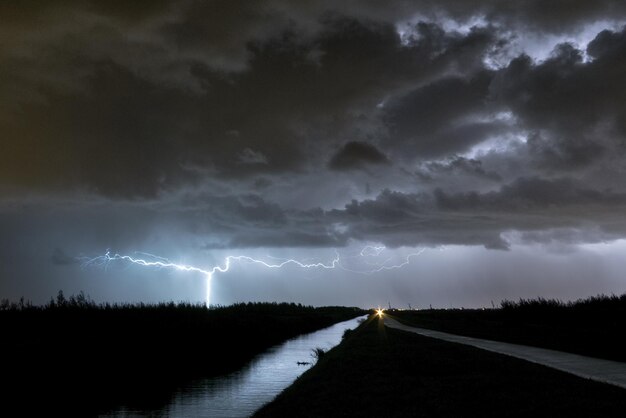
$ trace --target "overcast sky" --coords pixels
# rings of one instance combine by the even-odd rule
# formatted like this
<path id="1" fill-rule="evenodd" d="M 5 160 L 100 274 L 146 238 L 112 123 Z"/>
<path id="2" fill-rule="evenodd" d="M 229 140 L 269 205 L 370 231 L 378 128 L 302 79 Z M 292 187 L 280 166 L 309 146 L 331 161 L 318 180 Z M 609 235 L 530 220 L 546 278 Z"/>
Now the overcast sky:
<path id="1" fill-rule="evenodd" d="M 213 277 L 212 304 L 252 300 L 283 300 L 314 304 L 446 306 L 488 306 L 505 298 L 542 296 L 569 299 L 600 293 L 625 293 L 626 195 L 626 3 L 618 0 L 436 1 L 167 1 L 47 1 L 1 2 L 0 7 L 0 296 L 44 302 L 59 290 L 89 293 L 96 301 L 204 300 L 206 283 L 202 275 L 146 268 L 119 261 L 104 267 L 82 267 L 78 257 L 94 257 L 110 251 L 131 255 L 142 251 L 208 270 L 230 255 L 247 255 L 271 262 L 282 259 L 330 263 L 338 255 L 341 261 L 335 270 L 288 267 L 281 270 L 243 263 Z"/>

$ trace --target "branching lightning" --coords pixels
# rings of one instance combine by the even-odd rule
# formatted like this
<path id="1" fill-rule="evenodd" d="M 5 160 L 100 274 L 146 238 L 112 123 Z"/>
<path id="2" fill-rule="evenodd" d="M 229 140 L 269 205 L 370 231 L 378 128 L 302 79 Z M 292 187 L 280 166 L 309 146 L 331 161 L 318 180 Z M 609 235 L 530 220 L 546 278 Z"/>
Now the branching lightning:
<path id="1" fill-rule="evenodd" d="M 423 253 L 426 249 L 422 248 L 417 252 L 406 255 L 400 263 L 390 265 L 391 257 L 381 262 L 374 262 L 364 261 L 368 266 L 375 267 L 364 270 L 351 269 L 343 265 L 339 253 L 335 250 L 335 257 L 328 263 L 319 262 L 307 263 L 292 259 L 278 259 L 274 257 L 267 257 L 283 261 L 272 263 L 244 255 L 232 256 L 227 256 L 222 264 L 217 265 L 209 269 L 205 269 L 190 265 L 175 263 L 166 258 L 143 252 L 134 252 L 135 256 L 124 255 L 108 251 L 103 255 L 91 258 L 85 257 L 78 257 L 82 262 L 82 267 L 107 267 L 110 263 L 118 261 L 131 263 L 139 266 L 170 269 L 187 272 L 200 273 L 206 277 L 206 305 L 210 306 L 211 296 L 211 282 L 214 274 L 228 272 L 234 262 L 257 264 L 266 268 L 279 269 L 288 265 L 292 265 L 303 268 L 340 269 L 359 274 L 372 274 L 386 270 L 399 269 L 410 263 L 410 259 Z M 356 257 L 365 258 L 374 258 L 380 256 L 382 252 L 386 250 L 385 246 L 368 246 L 363 247 Z"/>
<path id="2" fill-rule="evenodd" d="M 360 253 L 359 253 L 361 257 L 370 256 L 378 256 L 387 248 L 384 246 L 372 246 L 368 245 L 361 249 Z"/>
<path id="3" fill-rule="evenodd" d="M 373 262 L 366 259 L 364 261 L 369 267 L 375 267 L 364 270 L 358 270 L 346 268 L 345 266 L 340 266 L 342 269 L 353 273 L 370 275 L 387 270 L 399 269 L 409 264 L 411 259 L 412 258 L 421 255 L 427 248 L 422 248 L 417 251 L 404 256 L 401 262 L 393 264 L 391 262 L 393 258 L 388 258 L 381 262 L 375 261 Z M 359 256 L 364 258 L 367 257 L 377 257 L 381 255 L 381 253 L 387 249 L 385 246 L 366 246 L 360 251 Z"/>
<path id="4" fill-rule="evenodd" d="M 112 255 L 108 250 L 104 255 L 92 258 L 87 258 L 81 257 L 83 267 L 96 266 L 101 266 L 105 267 L 110 263 L 116 261 L 125 261 L 145 267 L 168 268 L 180 271 L 193 272 L 204 274 L 207 280 L 206 299 L 206 305 L 210 306 L 211 279 L 216 272 L 225 273 L 230 269 L 233 261 L 245 262 L 259 264 L 267 268 L 281 268 L 289 264 L 293 264 L 302 268 L 316 268 L 333 269 L 337 267 L 339 263 L 339 255 L 336 251 L 336 256 L 330 264 L 319 263 L 303 263 L 293 259 L 289 259 L 275 264 L 271 264 L 264 261 L 247 256 L 227 256 L 224 261 L 224 265 L 218 265 L 208 270 L 188 265 L 174 263 L 164 258 L 145 253 L 135 253 L 139 255 L 149 256 L 148 259 L 133 257 L 133 256 L 117 254 Z"/>

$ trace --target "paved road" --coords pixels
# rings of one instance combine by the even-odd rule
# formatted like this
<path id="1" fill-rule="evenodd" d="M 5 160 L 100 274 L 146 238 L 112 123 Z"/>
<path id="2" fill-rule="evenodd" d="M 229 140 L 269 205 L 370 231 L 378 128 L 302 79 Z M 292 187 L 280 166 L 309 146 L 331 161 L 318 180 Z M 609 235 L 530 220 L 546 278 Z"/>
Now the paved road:
<path id="1" fill-rule="evenodd" d="M 422 328 L 413 327 L 402 324 L 395 320 L 385 316 L 384 320 L 387 327 L 398 329 L 451 342 L 469 345 L 482 349 L 515 357 L 563 371 L 581 377 L 618 386 L 626 389 L 626 363 L 588 357 L 569 353 L 534 347 L 461 336 Z"/>

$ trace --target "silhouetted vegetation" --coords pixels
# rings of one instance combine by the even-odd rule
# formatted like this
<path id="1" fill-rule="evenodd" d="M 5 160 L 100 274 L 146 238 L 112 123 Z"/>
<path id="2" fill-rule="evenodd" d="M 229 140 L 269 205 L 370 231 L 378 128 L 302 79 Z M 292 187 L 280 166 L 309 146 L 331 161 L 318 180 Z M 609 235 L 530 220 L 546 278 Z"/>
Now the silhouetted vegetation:
<path id="1" fill-rule="evenodd" d="M 571 352 L 585 355 L 622 361 L 626 361 L 626 295 L 599 295 L 571 302 L 541 298 L 514 301 L 504 300 L 499 309 L 461 309 L 406 311 L 396 311 L 392 314 L 402 322 L 418 326 L 457 334 L 542 347 Z"/>
<path id="2" fill-rule="evenodd" d="M 318 361 L 324 356 L 326 352 L 323 348 L 319 347 L 317 347 L 312 350 L 312 357 L 317 361 Z"/>
<path id="3" fill-rule="evenodd" d="M 256 413 L 255 417 L 397 417 L 569 417 L 582 416 L 623 417 L 626 404 L 623 389 L 583 379 L 521 360 L 484 351 L 473 347 L 450 343 L 397 330 L 382 327 L 377 317 L 370 315 L 370 320 L 348 335 L 340 345 L 328 351 L 320 361 L 269 404 Z"/>
<path id="4" fill-rule="evenodd" d="M 363 314 L 358 308 L 332 307 L 317 308 L 291 303 L 241 303 L 229 306 L 206 307 L 200 304 L 170 302 L 154 304 L 97 304 L 82 293 L 67 298 L 61 292 L 44 306 L 36 306 L 26 301 L 11 302 L 4 300 L 0 302 L 1 356 L 10 366 L 3 369 L 4 396 L 27 407 L 40 406 L 47 411 L 62 410 L 65 417 L 74 412 L 82 416 L 118 405 L 142 406 L 155 396 L 145 396 L 154 391 L 169 391 L 182 381 L 192 378 L 229 372 L 242 366 L 256 354 L 297 335 L 314 331 Z"/>
<path id="5" fill-rule="evenodd" d="M 617 314 L 626 312 L 626 293 L 620 296 L 614 295 L 598 295 L 572 301 L 564 302 L 558 299 L 548 299 L 539 297 L 534 299 L 520 299 L 516 301 L 505 300 L 501 302 L 501 309 L 510 312 L 515 312 L 526 315 L 530 314 L 534 316 L 541 315 L 568 314 L 577 313 L 586 315 L 590 315 L 604 314 L 610 312 Z"/>

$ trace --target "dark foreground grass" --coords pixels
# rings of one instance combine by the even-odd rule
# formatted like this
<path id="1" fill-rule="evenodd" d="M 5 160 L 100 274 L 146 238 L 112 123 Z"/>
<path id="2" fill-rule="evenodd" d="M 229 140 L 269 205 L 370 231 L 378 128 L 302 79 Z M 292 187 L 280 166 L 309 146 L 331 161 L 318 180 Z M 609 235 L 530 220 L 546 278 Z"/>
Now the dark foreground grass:
<path id="1" fill-rule="evenodd" d="M 516 302 L 504 301 L 500 309 L 461 309 L 405 311 L 392 311 L 393 316 L 405 324 L 468 336 L 547 348 L 590 356 L 626 362 L 626 295 L 618 296 L 606 296 L 600 295 L 572 302 L 562 302 L 558 300 L 541 298 L 521 300 Z"/>
<path id="2" fill-rule="evenodd" d="M 1 416 L 89 416 L 124 405 L 128 408 L 153 409 L 168 401 L 178 386 L 191 379 L 225 373 L 239 368 L 257 354 L 274 345 L 301 334 L 311 332 L 363 314 L 360 309 L 340 307 L 317 308 L 287 303 L 245 303 L 209 309 L 201 305 L 166 303 L 150 305 L 142 304 L 98 305 L 81 295 L 67 299 L 61 296 L 44 307 L 21 304 L 0 303 L 0 354 L 2 361 L 0 388 L 3 402 Z M 5 415 L 6 410 L 12 410 L 11 415 Z"/>
<path id="3" fill-rule="evenodd" d="M 321 360 L 274 400 L 259 411 L 254 417 L 468 417 L 593 417 L 624 417 L 626 412 L 626 390 L 586 380 L 520 360 L 466 346 L 441 341 L 397 330 L 384 328 L 378 319 L 371 316 L 367 323 L 349 334 L 340 345 L 328 352 Z"/>

